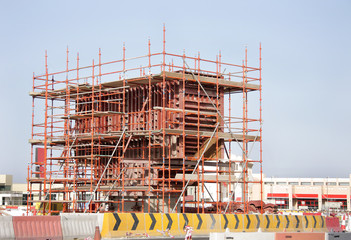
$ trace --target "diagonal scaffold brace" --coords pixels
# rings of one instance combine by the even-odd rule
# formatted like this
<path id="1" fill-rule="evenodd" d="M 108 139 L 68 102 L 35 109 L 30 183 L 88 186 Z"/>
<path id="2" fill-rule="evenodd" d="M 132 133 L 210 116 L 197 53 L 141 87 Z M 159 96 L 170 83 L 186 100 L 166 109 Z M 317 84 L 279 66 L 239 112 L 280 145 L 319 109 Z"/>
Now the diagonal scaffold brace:
<path id="1" fill-rule="evenodd" d="M 237 143 L 241 150 L 243 155 L 245 155 L 246 159 L 248 159 L 249 154 L 246 153 L 243 148 L 240 144 L 238 139 L 236 137 L 232 132 L 230 128 L 226 122 L 225 122 L 224 118 L 212 100 L 205 89 L 204 88 L 201 83 L 190 68 L 184 58 L 183 57 L 183 61 L 184 63 L 187 67 L 191 74 L 193 78 L 198 84 L 216 111 L 218 115 L 222 120 L 225 126 L 228 130 L 231 135 Z M 239 177 L 239 180 L 243 175 L 243 174 L 246 170 L 246 164 L 241 164 L 243 165 L 243 169 Z M 228 201 L 228 203 L 226 206 L 224 214 L 225 213 L 226 213 L 228 209 L 230 201 Z M 238 183 L 239 185 L 239 181 L 238 179 L 235 183 L 234 188 L 235 189 L 237 185 Z M 234 196 L 234 192 L 236 191 L 233 191 L 229 198 L 230 199 Z M 226 152 L 228 159 L 230 159 L 230 157 L 228 153 Z M 262 122 L 260 125 L 260 130 L 262 127 Z M 254 142 L 255 142 L 258 136 L 259 135 L 257 135 Z M 208 192 L 209 192 L 206 186 L 205 187 Z M 210 193 L 210 197 L 213 199 L 211 195 Z M 250 152 L 250 154 L 252 150 L 251 148 Z"/>
<path id="2" fill-rule="evenodd" d="M 210 142 L 214 136 L 220 124 L 221 123 L 217 123 L 217 124 L 210 138 L 210 139 L 206 145 L 204 150 L 201 155 L 201 156 L 198 160 L 193 170 L 192 174 L 194 174 L 198 167 L 204 155 L 207 150 L 208 146 L 209 146 Z M 176 208 L 179 203 L 180 200 L 183 195 L 189 184 L 191 179 L 189 179 L 183 189 L 173 209 L 172 208 L 172 212 L 174 212 Z"/>
<path id="3" fill-rule="evenodd" d="M 104 175 L 105 174 L 110 163 L 111 162 L 114 155 L 127 129 L 125 126 L 120 137 L 110 157 L 98 182 L 93 192 L 92 193 L 87 205 L 89 206 L 94 197 L 97 190 L 101 182 Z M 88 208 L 86 208 L 84 212 L 85 213 L 86 213 Z"/>
<path id="4" fill-rule="evenodd" d="M 105 196 L 104 199 L 104 201 L 106 201 L 115 185 L 121 177 L 124 172 L 126 169 L 126 167 L 124 167 L 120 172 L 119 174 L 113 183 L 108 192 Z M 129 137 L 125 146 L 122 153 L 122 158 L 123 158 L 126 151 L 129 145 L 133 135 L 131 134 Z M 142 109 L 142 111 L 144 110 L 149 98 L 149 95 L 144 101 Z M 141 117 L 141 113 L 140 112 L 136 122 L 140 122 L 139 121 Z M 100 212 L 100 209 L 97 211 Z M 123 137 L 122 135 L 121 137 Z"/>

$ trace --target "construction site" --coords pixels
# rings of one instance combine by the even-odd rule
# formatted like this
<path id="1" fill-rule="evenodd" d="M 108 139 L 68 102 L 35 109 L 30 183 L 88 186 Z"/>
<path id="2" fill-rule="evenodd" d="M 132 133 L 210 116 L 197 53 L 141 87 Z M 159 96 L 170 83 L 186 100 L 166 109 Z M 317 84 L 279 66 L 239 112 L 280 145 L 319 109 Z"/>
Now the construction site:
<path id="1" fill-rule="evenodd" d="M 121 48 L 122 56 L 116 60 L 104 61 L 102 50 L 98 50 L 98 59 L 83 67 L 79 55 L 73 55 L 67 47 L 65 69 L 50 71 L 48 55 L 45 51 L 44 74 L 33 74 L 31 95 L 32 101 L 32 118 L 30 143 L 31 149 L 31 159 L 28 168 L 27 184 L 12 183 L 12 175 L 0 175 L 0 203 L 5 206 L 0 209 L 0 239 L 99 239 L 141 238 L 163 239 L 167 238 L 209 240 L 246 239 L 279 240 L 284 239 L 301 240 L 350 239 L 351 216 L 345 212 L 341 223 L 335 211 L 350 209 L 350 189 L 351 177 L 326 179 L 316 178 L 266 178 L 262 170 L 262 46 L 258 45 L 253 66 L 248 65 L 248 48 L 244 48 L 238 64 L 225 61 L 220 50 L 213 59 L 204 58 L 200 54 L 170 53 L 166 47 L 166 31 L 163 27 L 163 42 L 155 47 L 156 52 L 148 39 L 144 55 L 128 57 L 126 45 Z"/>
<path id="2" fill-rule="evenodd" d="M 163 48 L 153 53 L 149 39 L 144 56 L 127 58 L 125 45 L 122 50 L 122 57 L 118 60 L 103 62 L 100 49 L 98 58 L 88 66 L 80 66 L 79 54 L 72 57 L 67 48 L 66 70 L 50 72 L 47 54 L 45 58 L 45 74 L 33 75 L 32 106 L 31 160 L 28 170 L 28 212 L 33 202 L 42 204 L 41 214 L 57 214 L 61 212 L 86 213 L 110 212 L 177 213 L 229 213 L 234 211 L 234 205 L 240 203 L 245 214 L 249 210 L 248 200 L 248 196 L 249 186 L 253 183 L 260 183 L 262 200 L 262 123 L 261 46 L 257 49 L 260 58 L 254 60 L 256 67 L 248 66 L 247 49 L 243 52 L 242 62 L 238 64 L 223 62 L 220 51 L 212 60 L 202 58 L 199 52 L 196 57 L 166 52 L 165 29 L 163 35 Z M 248 169 L 254 164 L 261 173 L 261 181 L 255 181 L 249 176 Z"/>

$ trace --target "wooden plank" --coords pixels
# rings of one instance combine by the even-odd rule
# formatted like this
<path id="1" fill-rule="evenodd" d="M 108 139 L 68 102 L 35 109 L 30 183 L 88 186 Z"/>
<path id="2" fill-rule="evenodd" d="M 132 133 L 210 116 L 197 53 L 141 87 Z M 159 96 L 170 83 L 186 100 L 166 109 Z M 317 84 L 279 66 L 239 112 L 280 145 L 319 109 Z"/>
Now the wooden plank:
<path id="1" fill-rule="evenodd" d="M 206 147 L 207 146 L 206 152 L 204 153 L 203 157 L 207 159 L 211 159 L 216 158 L 217 155 L 215 154 L 218 154 L 218 157 L 221 158 L 221 147 L 220 142 L 216 152 L 216 144 L 217 140 L 214 138 L 213 137 L 209 143 L 210 138 L 207 138 L 201 146 L 199 150 L 199 152 L 196 152 L 193 157 L 198 158 L 202 155 Z M 206 145 L 208 144 L 208 146 Z"/>
<path id="2" fill-rule="evenodd" d="M 243 141 L 243 139 L 244 135 L 240 134 L 233 134 L 225 132 L 219 132 L 218 134 L 218 138 L 221 139 L 227 140 L 231 140 L 235 141 L 235 139 L 239 141 Z M 183 132 L 183 130 L 181 129 L 165 129 L 166 134 L 172 134 L 181 135 Z M 245 135 L 245 139 L 249 141 L 259 141 L 260 139 L 260 137 L 259 136 Z M 200 137 L 211 137 L 212 133 L 213 132 L 207 131 L 201 131 L 199 132 Z M 198 134 L 198 132 L 195 130 L 185 130 L 185 134 L 188 135 L 197 136 Z M 215 139 L 216 137 L 216 133 L 214 137 Z"/>
<path id="3" fill-rule="evenodd" d="M 230 88 L 242 89 L 244 85 L 243 82 L 239 82 L 231 81 L 219 78 L 218 83 L 220 86 L 224 86 Z M 200 83 L 204 83 L 208 84 L 215 85 L 217 84 L 217 78 L 215 77 L 197 76 L 195 73 L 195 77 L 198 77 Z M 166 78 L 183 79 L 183 75 L 182 73 L 172 72 L 165 72 Z M 244 86 L 248 89 L 253 90 L 259 90 L 259 85 L 255 84 L 247 84 Z M 193 76 L 192 74 L 185 74 L 185 79 L 189 81 L 196 81 Z M 157 78 L 159 75 L 153 77 Z M 162 76 L 162 72 L 160 75 Z"/>
<path id="4" fill-rule="evenodd" d="M 200 111 L 200 115 L 215 116 L 217 116 L 217 112 Z M 165 110 L 167 111 L 178 112 L 182 113 L 183 111 L 182 109 L 171 108 L 167 108 L 166 106 Z M 188 114 L 196 114 L 197 116 L 198 112 L 199 111 L 191 110 L 184 110 L 185 113 Z M 156 106 L 152 108 L 155 110 L 161 110 L 164 108 Z"/>
<path id="5" fill-rule="evenodd" d="M 218 80 L 219 86 L 224 87 L 228 90 L 242 90 L 244 85 L 243 82 L 230 81 L 222 78 L 217 79 L 216 76 L 212 77 L 204 76 L 198 76 L 195 74 L 196 77 L 198 77 L 200 82 L 204 84 L 216 85 Z M 145 85 L 149 83 L 148 75 L 140 77 L 125 79 L 126 87 L 131 87 L 139 85 Z M 110 88 L 123 87 L 123 79 L 119 80 L 107 82 L 101 84 L 102 90 L 106 88 Z M 166 81 L 172 80 L 183 80 L 183 74 L 176 72 L 169 72 L 165 71 Z M 56 90 L 52 91 L 48 91 L 48 97 L 53 98 L 61 96 L 66 94 L 66 88 Z M 160 83 L 163 79 L 163 71 L 159 74 L 151 75 L 151 84 Z M 91 85 L 78 85 L 79 93 L 91 91 Z M 245 86 L 248 90 L 253 91 L 259 90 L 259 85 L 255 84 L 247 83 Z M 196 82 L 192 74 L 185 74 L 185 80 L 188 81 Z M 45 96 L 45 91 L 40 92 L 30 92 L 29 95 L 32 96 Z M 70 86 L 70 92 L 75 95 L 76 92 L 76 86 Z"/>
<path id="6" fill-rule="evenodd" d="M 202 180 L 202 175 L 200 172 L 199 177 L 197 173 L 195 174 L 185 174 L 185 180 L 195 181 Z M 217 180 L 216 175 L 214 175 L 204 174 L 204 178 L 205 182 L 208 181 L 215 181 Z M 223 182 L 221 181 L 229 182 L 229 175 L 218 175 L 218 181 Z M 232 183 L 238 181 L 238 177 L 235 175 L 230 175 L 230 178 Z M 175 179 L 183 179 L 183 174 L 178 174 L 180 173 L 176 174 Z"/>
<path id="7" fill-rule="evenodd" d="M 126 113 L 121 112 L 117 112 L 107 111 L 105 112 L 97 111 L 95 112 L 94 113 L 94 117 L 99 117 L 113 115 L 123 115 Z M 88 113 L 86 114 L 80 114 L 65 116 L 59 118 L 63 119 L 79 119 L 92 117 L 93 115 L 92 113 Z"/>

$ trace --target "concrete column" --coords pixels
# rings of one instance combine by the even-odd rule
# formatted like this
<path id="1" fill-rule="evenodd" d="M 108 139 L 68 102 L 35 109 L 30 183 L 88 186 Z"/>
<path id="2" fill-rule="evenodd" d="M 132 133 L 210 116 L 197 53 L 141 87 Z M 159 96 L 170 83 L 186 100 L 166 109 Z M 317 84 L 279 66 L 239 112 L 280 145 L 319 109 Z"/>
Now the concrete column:
<path id="1" fill-rule="evenodd" d="M 323 186 L 319 186 L 318 197 L 318 211 L 321 211 L 323 206 L 322 198 L 323 190 Z"/>
<path id="2" fill-rule="evenodd" d="M 293 209 L 292 210 L 294 209 L 293 202 L 293 194 L 292 187 L 294 186 L 290 185 L 288 186 L 289 200 L 289 209 Z"/>

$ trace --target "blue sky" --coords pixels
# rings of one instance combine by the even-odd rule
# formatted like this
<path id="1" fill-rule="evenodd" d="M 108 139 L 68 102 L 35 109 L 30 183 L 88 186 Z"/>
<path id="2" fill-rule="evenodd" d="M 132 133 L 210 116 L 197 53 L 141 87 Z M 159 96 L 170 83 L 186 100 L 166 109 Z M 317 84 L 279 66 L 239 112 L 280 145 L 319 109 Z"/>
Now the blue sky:
<path id="1" fill-rule="evenodd" d="M 268 176 L 291 177 L 346 177 L 351 173 L 350 154 L 349 150 L 351 130 L 350 123 L 351 114 L 349 90 L 351 86 L 350 70 L 351 64 L 351 1 L 153 1 L 142 1 L 2 1 L 0 11 L 1 36 L 0 41 L 1 90 L 0 99 L 2 106 L 0 125 L 1 174 L 14 174 L 15 182 L 24 182 L 27 174 L 27 164 L 30 160 L 30 148 L 29 144 L 31 120 L 31 99 L 27 94 L 31 90 L 33 73 L 44 73 L 44 51 L 48 50 L 50 71 L 59 70 L 65 68 L 65 50 L 68 45 L 73 60 L 79 50 L 82 65 L 86 65 L 98 57 L 98 49 L 102 48 L 103 60 L 121 59 L 123 41 L 126 43 L 127 55 L 131 57 L 145 54 L 148 36 L 155 51 L 162 48 L 162 26 L 164 22 L 167 30 L 167 51 L 181 53 L 185 49 L 189 55 L 194 55 L 200 50 L 202 57 L 214 59 L 220 49 L 226 62 L 241 63 L 245 46 L 249 48 L 249 65 L 257 66 L 258 43 L 262 42 L 263 72 L 263 134 L 264 171 Z"/>

